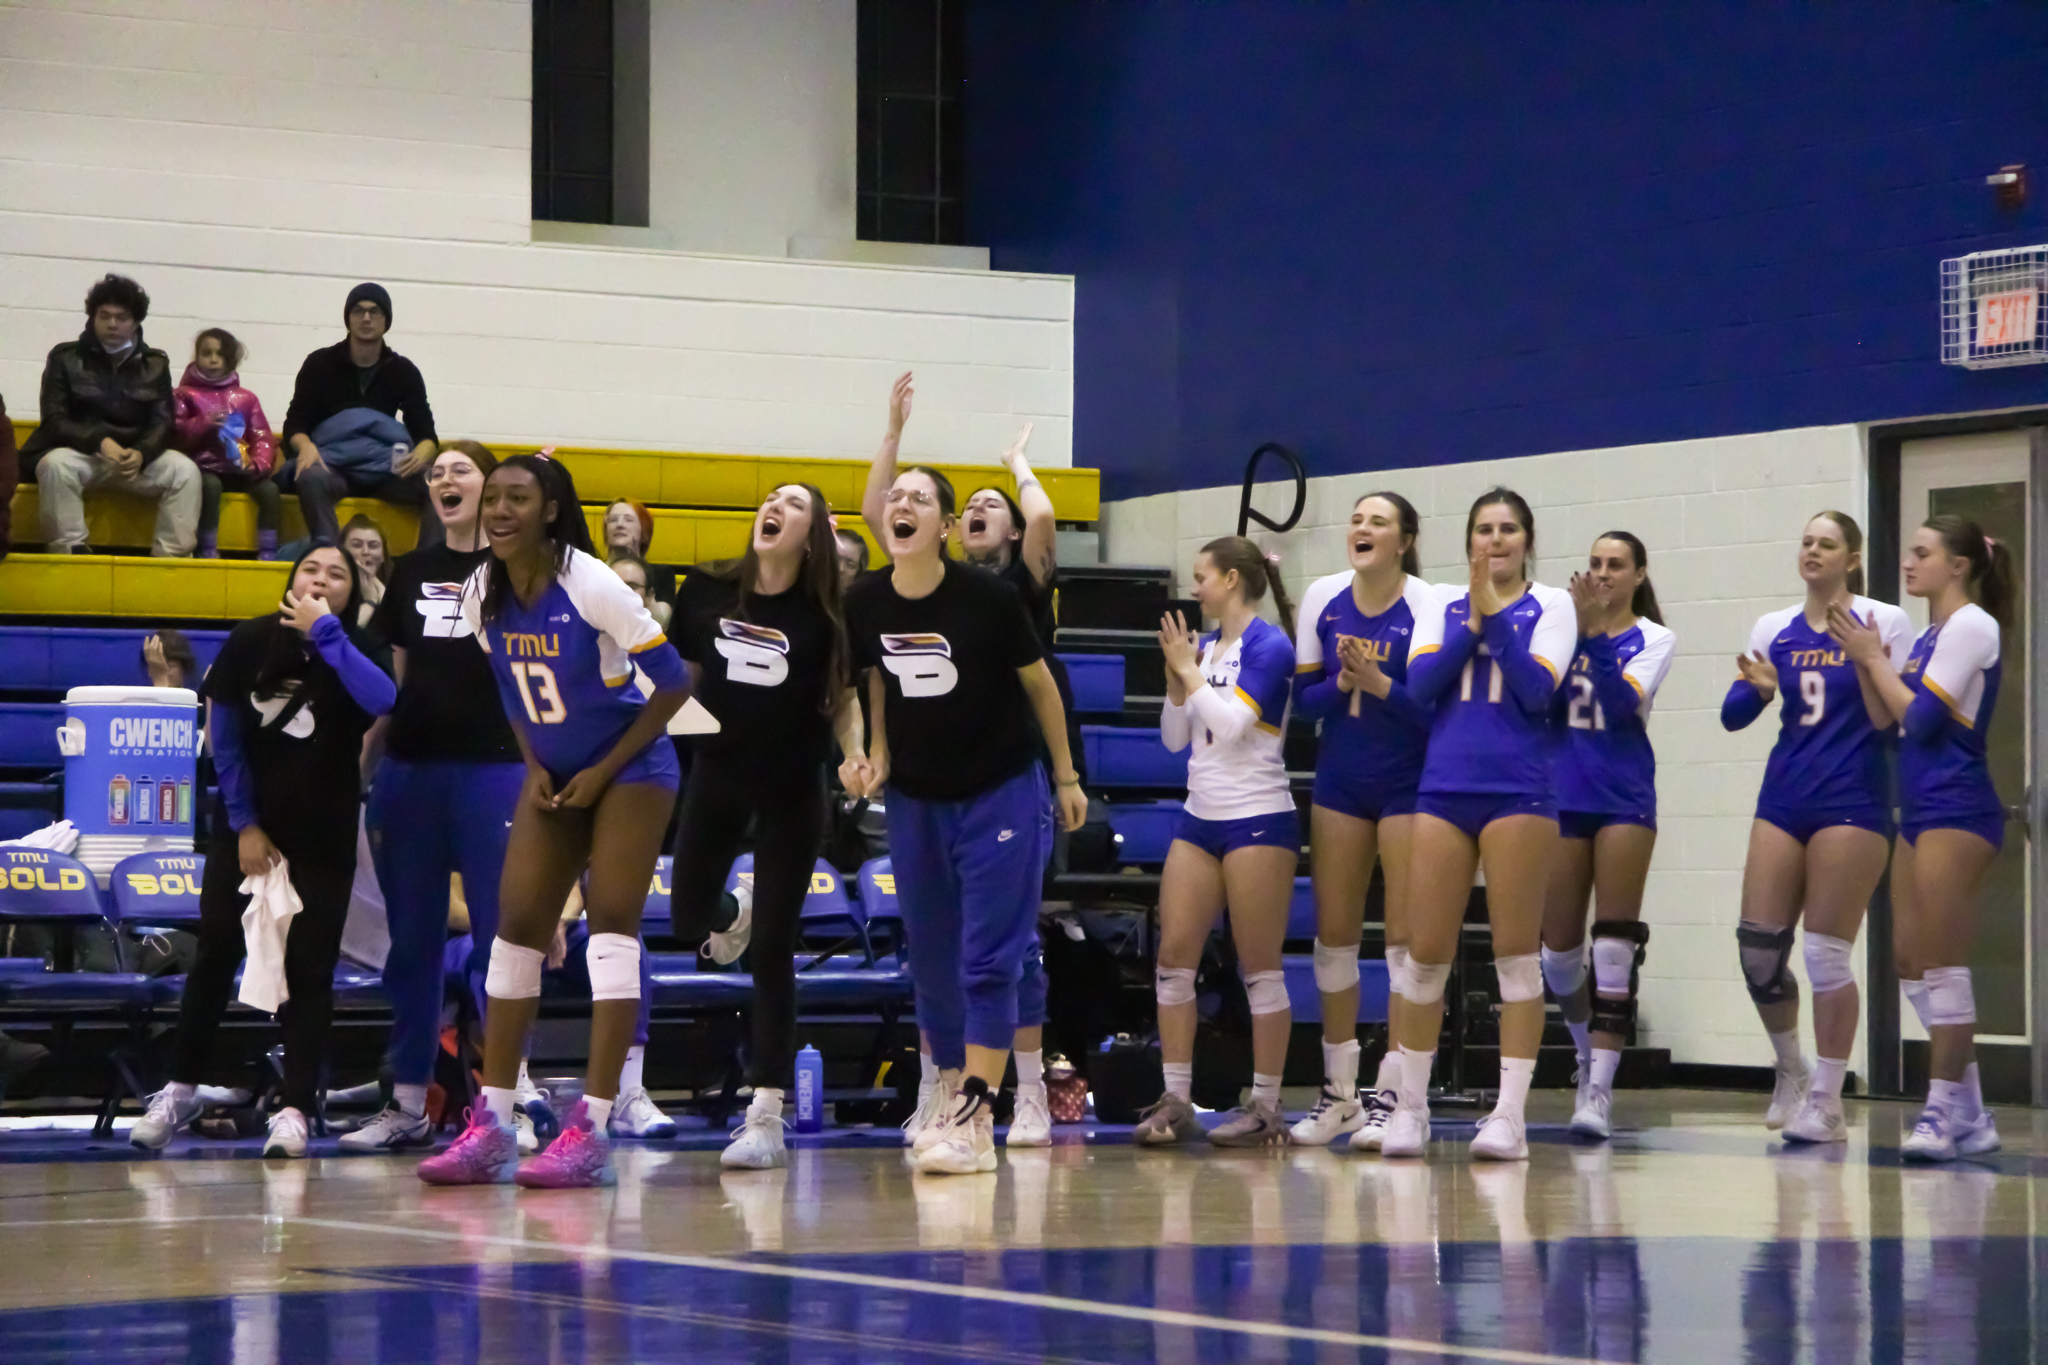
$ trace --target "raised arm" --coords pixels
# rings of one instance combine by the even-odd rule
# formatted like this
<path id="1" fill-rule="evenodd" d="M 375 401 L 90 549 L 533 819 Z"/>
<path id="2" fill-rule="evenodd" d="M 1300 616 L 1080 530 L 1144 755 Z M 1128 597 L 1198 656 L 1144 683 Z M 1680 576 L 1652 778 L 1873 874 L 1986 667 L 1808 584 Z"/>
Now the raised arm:
<path id="1" fill-rule="evenodd" d="M 1043 587 L 1051 581 L 1056 569 L 1056 515 L 1053 503 L 1032 471 L 1024 452 L 1033 428 L 1027 421 L 1002 458 L 1017 487 L 1017 502 L 1024 514 L 1020 554 L 1035 583 Z"/>
<path id="2" fill-rule="evenodd" d="M 884 528 L 884 505 L 886 496 L 896 477 L 901 434 L 911 412 L 914 398 L 913 374 L 905 371 L 892 385 L 887 429 L 870 467 L 861 505 L 862 517 L 869 527 L 878 546 L 888 555 L 889 539 Z"/>

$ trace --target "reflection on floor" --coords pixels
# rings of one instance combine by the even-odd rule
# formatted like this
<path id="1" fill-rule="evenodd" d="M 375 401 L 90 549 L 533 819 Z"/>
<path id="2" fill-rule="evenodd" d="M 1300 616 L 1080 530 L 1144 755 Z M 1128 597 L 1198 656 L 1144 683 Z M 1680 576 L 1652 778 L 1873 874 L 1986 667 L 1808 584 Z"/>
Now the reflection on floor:
<path id="1" fill-rule="evenodd" d="M 721 1174 L 711 1153 L 647 1146 L 624 1152 L 615 1190 L 565 1193 L 425 1189 L 402 1158 L 295 1163 L 157 1161 L 0 1165 L 0 1361 L 554 1361 L 727 1360 L 1876 1361 L 2036 1359 L 2047 1345 L 2033 1324 L 2044 1243 L 2032 1234 L 2045 1138 L 2030 1111 L 2001 1113 L 2008 1151 L 1985 1162 L 1918 1170 L 1896 1160 L 1906 1106 L 1851 1106 L 1858 1128 L 1846 1149 L 1789 1151 L 1763 1132 L 1753 1098 L 1662 1091 L 1622 1097 L 1616 1142 L 1582 1147 L 1548 1131 L 1527 1165 L 1473 1166 L 1447 1124 L 1428 1165 L 1316 1150 L 1152 1152 L 1091 1140 L 1007 1155 L 994 1176 L 913 1178 L 894 1149 L 804 1150 L 786 1171 Z M 1561 1097 L 1539 1096 L 1536 1118 L 1553 1118 Z"/>

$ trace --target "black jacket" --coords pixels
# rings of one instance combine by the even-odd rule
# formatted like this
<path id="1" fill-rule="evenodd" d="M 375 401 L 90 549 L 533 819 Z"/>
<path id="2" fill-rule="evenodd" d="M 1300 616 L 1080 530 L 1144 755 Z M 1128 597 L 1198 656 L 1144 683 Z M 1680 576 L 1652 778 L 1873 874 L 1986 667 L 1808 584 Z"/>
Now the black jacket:
<path id="1" fill-rule="evenodd" d="M 337 344 L 311 352 L 302 363 L 279 438 L 288 452 L 290 440 L 299 433 L 310 435 L 329 417 L 348 408 L 368 407 L 402 420 L 415 445 L 437 438 L 423 377 L 413 362 L 385 346 L 382 359 L 369 370 L 367 385 L 351 358 L 348 339 Z"/>
<path id="2" fill-rule="evenodd" d="M 145 464 L 152 462 L 167 448 L 174 414 L 173 381 L 166 352 L 148 347 L 138 327 L 133 345 L 118 361 L 101 346 L 88 326 L 78 340 L 59 344 L 49 353 L 41 381 L 41 422 L 18 452 L 21 477 L 31 477 L 41 453 L 59 447 L 98 454 L 103 437 L 141 452 Z"/>

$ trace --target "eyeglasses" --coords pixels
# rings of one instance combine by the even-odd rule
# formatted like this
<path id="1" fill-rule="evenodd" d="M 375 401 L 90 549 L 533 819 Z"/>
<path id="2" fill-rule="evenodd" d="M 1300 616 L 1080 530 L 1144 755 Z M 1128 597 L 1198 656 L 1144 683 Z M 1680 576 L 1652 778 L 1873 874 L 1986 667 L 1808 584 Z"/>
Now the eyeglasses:
<path id="1" fill-rule="evenodd" d="M 373 303 L 361 303 L 349 310 L 350 317 L 365 316 L 382 316 L 383 310 L 377 305 Z"/>
<path id="2" fill-rule="evenodd" d="M 932 494 L 921 490 L 906 488 L 902 489 L 891 489 L 886 496 L 885 504 L 893 504 L 908 501 L 922 507 L 931 507 L 935 505 L 935 500 Z"/>

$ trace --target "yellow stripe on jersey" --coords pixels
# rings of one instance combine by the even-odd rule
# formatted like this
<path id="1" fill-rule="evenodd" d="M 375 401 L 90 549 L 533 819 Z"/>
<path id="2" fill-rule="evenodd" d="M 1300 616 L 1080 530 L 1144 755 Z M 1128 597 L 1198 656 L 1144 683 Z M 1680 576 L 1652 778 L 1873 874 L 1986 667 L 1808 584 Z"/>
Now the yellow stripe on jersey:
<path id="1" fill-rule="evenodd" d="M 1646 694 L 1642 685 L 1637 679 L 1624 673 L 1623 676 L 1625 681 L 1638 692 L 1639 699 L 1644 698 Z"/>
<path id="2" fill-rule="evenodd" d="M 1921 680 L 1924 686 L 1944 703 L 1953 719 L 1964 728 L 1974 730 L 1974 722 L 1965 717 L 1956 701 L 1930 678 L 1926 677 L 1923 671 Z"/>
<path id="3" fill-rule="evenodd" d="M 615 677 L 606 677 L 602 680 L 607 688 L 617 688 L 631 681 L 632 675 L 628 674 Z"/>
<path id="4" fill-rule="evenodd" d="M 1297 673 L 1310 673 L 1322 671 L 1323 666 L 1321 663 L 1313 662 L 1306 662 L 1297 664 Z"/>
<path id="5" fill-rule="evenodd" d="M 1282 733 L 1279 727 L 1273 725 L 1262 721 L 1255 722 L 1255 728 L 1266 733 L 1277 736 Z"/>
<path id="6" fill-rule="evenodd" d="M 1253 710 L 1255 717 L 1263 717 L 1262 709 L 1256 701 L 1240 687 L 1234 687 L 1233 690 L 1237 698 L 1241 700 Z"/>
<path id="7" fill-rule="evenodd" d="M 1546 659 L 1541 656 L 1531 654 L 1531 657 L 1544 666 L 1549 672 L 1553 680 L 1553 688 L 1557 685 L 1560 679 L 1557 668 Z"/>
<path id="8" fill-rule="evenodd" d="M 1439 651 L 1442 646 L 1435 644 L 1418 646 L 1411 653 L 1411 659 Z"/>
<path id="9" fill-rule="evenodd" d="M 631 647 L 628 652 L 636 654 L 656 647 L 666 642 L 666 635 L 658 634 L 642 644 Z"/>

